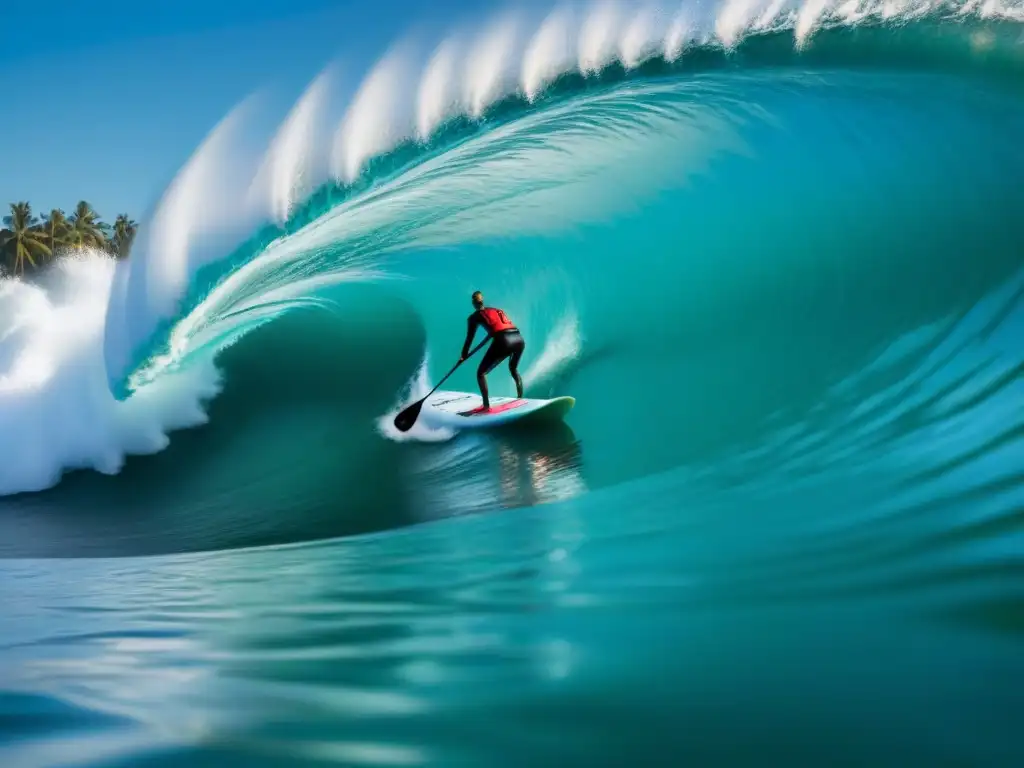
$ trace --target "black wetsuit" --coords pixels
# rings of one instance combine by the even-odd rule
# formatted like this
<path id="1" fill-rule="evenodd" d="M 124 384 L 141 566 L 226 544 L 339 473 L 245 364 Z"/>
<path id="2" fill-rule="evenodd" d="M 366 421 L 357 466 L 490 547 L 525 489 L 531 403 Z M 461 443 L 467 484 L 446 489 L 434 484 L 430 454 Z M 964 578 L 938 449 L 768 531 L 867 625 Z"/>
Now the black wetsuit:
<path id="1" fill-rule="evenodd" d="M 518 363 L 525 349 L 525 342 L 519 330 L 501 309 L 486 307 L 472 313 L 467 320 L 467 334 L 462 353 L 463 358 L 468 356 L 471 344 L 478 328 L 482 326 L 493 339 L 478 368 L 477 377 L 484 403 L 489 404 L 486 375 L 505 358 L 509 358 L 509 370 L 516 384 L 518 397 L 522 397 L 523 387 L 518 371 Z"/>

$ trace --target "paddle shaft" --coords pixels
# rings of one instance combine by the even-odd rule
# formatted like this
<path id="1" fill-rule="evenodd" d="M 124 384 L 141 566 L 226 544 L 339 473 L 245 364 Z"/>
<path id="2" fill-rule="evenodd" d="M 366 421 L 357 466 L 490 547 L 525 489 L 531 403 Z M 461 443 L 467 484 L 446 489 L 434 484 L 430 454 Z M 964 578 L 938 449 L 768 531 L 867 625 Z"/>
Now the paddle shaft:
<path id="1" fill-rule="evenodd" d="M 488 342 L 492 338 L 490 334 L 472 350 L 466 357 L 459 360 L 451 369 L 426 396 L 406 408 L 397 415 L 394 420 L 394 424 L 396 428 L 403 432 L 408 431 L 416 421 L 425 402 L 455 371 L 465 360 L 472 356 Z"/>
<path id="2" fill-rule="evenodd" d="M 491 336 L 489 335 L 482 340 L 464 359 L 460 359 L 451 369 L 420 402 L 424 401 L 432 395 L 457 369 L 465 360 L 472 356 L 484 346 L 487 342 L 491 340 Z"/>

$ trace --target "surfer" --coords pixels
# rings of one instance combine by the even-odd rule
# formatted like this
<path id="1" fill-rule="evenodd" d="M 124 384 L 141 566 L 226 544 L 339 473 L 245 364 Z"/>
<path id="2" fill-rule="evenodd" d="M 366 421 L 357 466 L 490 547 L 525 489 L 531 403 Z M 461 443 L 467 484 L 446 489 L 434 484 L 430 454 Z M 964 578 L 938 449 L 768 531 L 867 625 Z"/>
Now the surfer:
<path id="1" fill-rule="evenodd" d="M 509 370 L 515 382 L 518 398 L 523 398 L 523 385 L 518 370 L 518 363 L 525 349 L 525 342 L 519 330 L 511 321 L 503 310 L 492 307 L 485 307 L 483 295 L 480 291 L 475 291 L 471 298 L 475 311 L 469 316 L 467 334 L 460 359 L 460 363 L 468 357 L 471 344 L 478 327 L 483 326 L 492 340 L 477 370 L 477 379 L 485 411 L 490 408 L 486 375 L 505 358 L 509 358 Z"/>

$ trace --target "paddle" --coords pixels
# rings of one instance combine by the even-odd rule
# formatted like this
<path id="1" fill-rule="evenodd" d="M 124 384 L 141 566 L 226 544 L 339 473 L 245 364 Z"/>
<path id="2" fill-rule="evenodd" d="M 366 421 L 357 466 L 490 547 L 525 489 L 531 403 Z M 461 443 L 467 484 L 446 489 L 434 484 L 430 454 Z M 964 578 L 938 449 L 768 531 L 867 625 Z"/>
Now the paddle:
<path id="1" fill-rule="evenodd" d="M 401 411 L 394 419 L 394 425 L 399 431 L 404 432 L 408 431 L 415 423 L 419 416 L 426 399 L 428 399 L 455 371 L 465 360 L 460 360 L 451 369 L 426 396 Z M 470 352 L 465 359 L 469 359 L 492 338 L 488 336 Z"/>

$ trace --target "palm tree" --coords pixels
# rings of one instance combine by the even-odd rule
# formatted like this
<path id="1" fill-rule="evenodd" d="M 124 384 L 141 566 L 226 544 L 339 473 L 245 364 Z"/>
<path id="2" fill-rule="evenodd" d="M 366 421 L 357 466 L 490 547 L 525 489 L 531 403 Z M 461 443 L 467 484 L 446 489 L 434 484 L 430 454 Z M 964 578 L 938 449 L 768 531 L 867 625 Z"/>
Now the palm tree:
<path id="1" fill-rule="evenodd" d="M 112 243 L 115 255 L 119 258 L 127 258 L 130 252 L 138 227 L 137 222 L 131 219 L 128 214 L 119 214 L 116 219 L 113 228 L 113 232 Z"/>
<path id="2" fill-rule="evenodd" d="M 80 249 L 86 247 L 105 248 L 107 243 L 105 231 L 106 227 L 99 221 L 99 216 L 89 203 L 83 200 L 78 203 L 69 221 L 70 225 L 67 237 L 69 243 Z"/>
<path id="3" fill-rule="evenodd" d="M 58 246 L 66 243 L 69 225 L 64 212 L 60 209 L 52 209 L 49 214 L 43 217 L 41 228 L 45 235 L 46 240 L 51 252 L 55 253 Z"/>
<path id="4" fill-rule="evenodd" d="M 7 252 L 12 261 L 15 274 L 23 273 L 26 259 L 34 268 L 36 264 L 34 254 L 50 255 L 51 249 L 45 244 L 43 233 L 33 228 L 36 220 L 27 201 L 10 204 L 11 214 L 5 217 L 3 221 L 6 228 L 0 233 L 0 248 Z"/>

